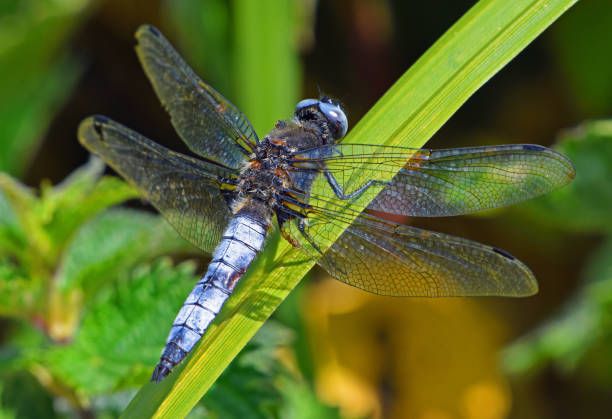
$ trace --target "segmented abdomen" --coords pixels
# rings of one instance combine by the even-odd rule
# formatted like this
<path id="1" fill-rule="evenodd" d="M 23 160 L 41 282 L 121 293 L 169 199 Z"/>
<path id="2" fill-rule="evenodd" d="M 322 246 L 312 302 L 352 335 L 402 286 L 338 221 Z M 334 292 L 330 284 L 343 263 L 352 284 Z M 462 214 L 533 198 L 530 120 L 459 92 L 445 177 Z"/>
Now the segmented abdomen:
<path id="1" fill-rule="evenodd" d="M 262 247 L 265 239 L 269 223 L 250 214 L 239 212 L 230 222 L 219 244 L 213 253 L 213 257 L 204 276 L 196 285 L 187 298 L 175 319 L 159 362 L 152 375 L 152 381 L 160 381 L 169 374 L 173 367 L 183 360 L 201 338 L 218 313 L 238 282 Z"/>

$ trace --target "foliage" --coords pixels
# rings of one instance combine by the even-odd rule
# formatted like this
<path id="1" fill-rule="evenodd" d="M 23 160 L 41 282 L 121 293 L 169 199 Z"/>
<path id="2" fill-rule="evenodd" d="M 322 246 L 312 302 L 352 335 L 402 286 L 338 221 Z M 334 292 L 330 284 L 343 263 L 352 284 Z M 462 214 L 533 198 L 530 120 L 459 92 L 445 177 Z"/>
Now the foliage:
<path id="1" fill-rule="evenodd" d="M 612 350 L 612 242 L 612 152 L 612 120 L 601 120 L 587 123 L 564 134 L 557 149 L 567 155 L 576 165 L 577 177 L 573 184 L 538 201 L 525 206 L 524 210 L 532 217 L 557 229 L 604 235 L 602 243 L 592 255 L 583 271 L 581 288 L 559 313 L 543 325 L 508 348 L 504 357 L 505 368 L 516 375 L 531 372 L 550 363 L 567 373 L 574 371 L 580 367 L 585 367 L 605 386 L 612 384 L 612 365 L 605 354 Z"/>
<path id="2" fill-rule="evenodd" d="M 53 360 L 52 353 L 78 350 L 80 342 L 75 336 L 87 335 L 87 328 L 79 329 L 84 307 L 92 305 L 94 314 L 98 306 L 94 302 L 118 280 L 137 264 L 162 254 L 190 251 L 190 247 L 181 239 L 158 217 L 135 210 L 113 210 L 102 212 L 108 207 L 137 196 L 134 190 L 116 178 L 102 176 L 104 166 L 98 159 L 91 159 L 87 164 L 76 171 L 55 188 L 44 183 L 39 194 L 5 174 L 0 174 L 0 286 L 1 316 L 13 319 L 14 329 L 10 342 L 4 350 L 3 372 L 35 371 L 41 382 L 58 395 L 57 388 L 70 389 L 70 393 L 79 393 L 81 389 L 70 385 L 57 369 L 59 363 L 45 363 L 43 359 Z M 68 342 L 73 342 L 60 350 L 56 348 Z M 79 357 L 75 355 L 71 360 L 78 363 Z M 83 324 L 89 324 L 86 316 Z"/>
<path id="3" fill-rule="evenodd" d="M 170 261 L 158 256 L 173 253 L 191 253 L 195 250 L 184 241 L 158 216 L 142 211 L 130 209 L 108 209 L 108 207 L 136 196 L 134 190 L 115 177 L 102 177 L 103 166 L 99 160 L 91 159 L 89 163 L 72 174 L 58 186 L 43 185 L 39 195 L 5 174 L 0 177 L 0 296 L 2 316 L 12 320 L 12 331 L 0 354 L 0 373 L 3 377 L 0 406 L 2 414 L 8 417 L 54 417 L 58 414 L 73 412 L 117 415 L 126 405 L 135 387 L 148 380 L 153 366 L 157 361 L 171 321 L 197 278 L 194 263 L 189 261 L 173 266 Z M 234 365 L 228 369 L 197 409 L 210 417 L 259 417 L 278 416 L 281 409 L 291 409 L 294 400 L 284 396 L 285 388 L 300 388 L 312 409 L 320 408 L 307 385 L 279 361 L 279 350 L 290 343 L 293 335 L 283 326 L 271 322 L 253 341 Z"/>
<path id="4" fill-rule="evenodd" d="M 229 2 L 221 0 L 184 0 L 178 1 L 166 0 L 164 4 L 173 29 L 176 33 L 181 51 L 184 51 L 187 62 L 206 80 L 214 81 L 214 87 L 232 101 L 235 97 L 235 92 L 232 85 L 231 71 L 227 70 L 232 68 L 232 46 L 231 39 Z"/>
<path id="5" fill-rule="evenodd" d="M 236 40 L 234 65 L 236 89 L 241 92 L 239 104 L 259 134 L 270 130 L 277 119 L 290 116 L 297 101 L 300 84 L 298 71 L 297 38 L 295 19 L 299 2 L 268 0 L 254 2 L 247 0 L 234 0 L 235 12 L 235 36 Z"/>
<path id="6" fill-rule="evenodd" d="M 143 211 L 107 208 L 136 197 L 135 191 L 115 177 L 102 177 L 103 165 L 95 158 L 55 188 L 45 182 L 38 193 L 5 174 L 0 175 L 0 314 L 11 322 L 0 356 L 0 373 L 2 377 L 0 417 L 54 417 L 58 414 L 118 415 L 130 398 L 134 387 L 148 380 L 152 364 L 156 363 L 168 329 L 159 324 L 169 324 L 195 280 L 194 263 L 187 262 L 174 266 L 158 256 L 173 253 L 190 253 L 194 251 L 158 217 Z M 52 118 L 73 89 L 82 65 L 63 52 L 68 38 L 87 11 L 88 1 L 70 2 L 10 2 L 0 5 L 0 21 L 11 23 L 0 28 L 0 87 L 3 94 L 0 103 L 0 168 L 17 173 L 22 171 Z M 336 417 L 316 400 L 308 384 L 278 360 L 278 348 L 288 345 L 289 333 L 283 326 L 271 324 L 245 349 L 245 353 L 226 371 L 196 411 L 211 417 L 258 417 L 279 416 L 281 410 L 299 412 L 303 409 Z M 234 59 L 242 60 L 249 50 L 236 58 L 227 40 L 229 10 L 225 2 L 212 1 L 202 2 L 170 2 L 166 5 L 180 40 L 197 66 L 206 68 L 223 92 L 233 87 L 227 72 Z M 292 10 L 289 2 L 269 19 L 286 21 L 286 29 L 266 33 L 259 41 L 262 46 L 274 44 L 270 53 L 292 66 L 287 69 L 270 60 L 258 66 L 259 57 L 250 55 L 250 65 L 263 69 L 278 90 L 265 107 L 257 106 L 258 98 L 269 94 L 270 84 L 252 89 L 249 107 L 255 114 L 263 112 L 267 125 L 272 116 L 290 114 L 297 95 L 297 58 L 288 32 L 294 24 L 283 16 Z M 247 72 L 236 65 L 236 73 L 248 76 Z M 203 36 L 192 36 L 194 29 Z"/>
<path id="7" fill-rule="evenodd" d="M 149 369 L 156 360 L 169 324 L 195 277 L 191 261 L 174 266 L 158 255 L 192 251 L 154 215 L 134 210 L 106 209 L 136 195 L 117 179 L 100 177 L 101 165 L 93 162 L 56 188 L 44 184 L 39 194 L 2 174 L 0 180 L 0 314 L 10 319 L 5 345 L 0 353 L 1 392 L 0 417 L 49 417 L 79 409 L 81 414 L 118 415 L 132 396 L 132 388 L 148 379 Z M 126 413 L 185 414 L 195 405 L 192 416 L 229 417 L 246 416 L 337 417 L 337 413 L 316 401 L 308 384 L 297 375 L 285 347 L 292 339 L 286 329 L 273 324 L 262 329 L 234 363 L 230 362 L 309 268 L 275 236 L 268 245 L 268 251 L 246 279 L 188 365 L 162 386 L 147 386 Z M 482 1 L 443 37 L 373 109 L 347 140 L 419 146 L 478 88 L 575 1 L 520 0 L 515 2 Z M 232 9 L 223 0 L 167 1 L 165 11 L 189 61 L 250 116 L 259 132 L 264 132 L 275 119 L 290 114 L 300 84 L 292 16 L 300 2 L 257 2 L 234 1 Z M 68 36 L 85 12 L 88 1 L 8 1 L 0 6 L 0 168 L 19 173 L 27 163 L 37 141 L 74 86 L 81 66 L 62 52 Z M 612 251 L 608 239 L 585 274 L 586 289 L 550 327 L 550 337 L 540 341 L 537 331 L 512 363 L 524 371 L 550 361 L 572 368 L 604 352 L 607 335 L 590 331 L 609 329 L 606 279 L 610 272 L 606 256 Z M 609 165 L 601 165 L 598 147 L 608 147 L 602 123 L 584 127 L 593 138 L 586 147 L 579 131 L 563 150 L 577 161 L 579 176 L 568 195 L 541 200 L 524 210 L 530 215 L 557 228 L 588 232 L 610 231 L 607 221 Z M 591 22 L 608 22 L 600 8 L 605 1 L 595 0 L 581 14 L 562 21 L 553 32 L 574 93 L 584 99 L 580 106 L 597 111 L 605 108 L 609 91 L 605 58 L 589 59 L 588 52 L 606 50 L 607 26 Z M 601 48 L 583 49 L 581 45 L 600 43 Z M 232 22 L 241 22 L 231 34 Z M 195 403 L 211 387 L 202 401 Z"/>
<path id="8" fill-rule="evenodd" d="M 576 167 L 578 175 L 571 184 L 541 199 L 524 204 L 524 209 L 538 221 L 563 230 L 582 233 L 591 233 L 600 234 L 604 232 L 612 233 L 612 219 L 609 214 L 612 207 L 612 120 L 600 120 L 586 123 L 570 131 L 564 133 L 556 149 L 570 158 Z"/>
<path id="9" fill-rule="evenodd" d="M 62 47 L 79 22 L 85 16 L 89 0 L 83 0 L 66 2 L 30 0 L 16 1 L 12 0 L 0 3 L 0 93 L 0 169 L 15 174 L 20 173 L 28 163 L 32 153 L 50 123 L 53 116 L 71 92 L 80 73 L 80 67 L 76 61 L 65 53 Z"/>
<path id="10" fill-rule="evenodd" d="M 215 88 L 236 104 L 246 114 L 258 133 L 262 134 L 270 130 L 277 119 L 290 116 L 297 101 L 300 84 L 300 76 L 297 51 L 298 27 L 296 20 L 301 8 L 306 6 L 299 2 L 268 0 L 254 2 L 247 0 L 235 0 L 229 3 L 216 0 L 195 1 L 188 0 L 179 2 L 168 2 L 167 6 L 171 19 L 176 25 L 179 40 L 186 50 L 188 61 L 197 69 L 202 69 L 201 75 L 214 81 Z"/>
<path id="11" fill-rule="evenodd" d="M 362 142 L 421 147 L 472 94 L 576 1 L 527 0 L 512 2 L 489 0 L 479 2 L 461 19 L 394 85 L 352 131 L 345 141 L 355 143 Z M 161 384 L 144 386 L 124 413 L 125 417 L 154 415 L 173 417 L 186 415 L 207 391 L 224 369 L 311 267 L 314 262 L 305 260 L 285 242 L 276 246 L 270 246 L 255 266 L 251 268 L 215 323 L 209 330 L 188 360 Z"/>
<path id="12" fill-rule="evenodd" d="M 69 246 L 83 224 L 92 220 L 105 208 L 136 196 L 135 191 L 115 178 L 100 178 L 104 167 L 100 161 L 92 159 L 89 163 L 76 171 L 61 184 L 54 188 L 49 185 L 43 185 L 39 197 L 31 190 L 5 174 L 0 174 L 0 206 L 3 210 L 0 217 L 0 268 L 6 275 L 0 280 L 3 304 L 1 312 L 4 316 L 10 316 L 24 320 L 39 319 L 41 327 L 54 338 L 60 340 L 71 334 L 77 320 L 73 315 L 79 311 L 83 303 L 80 288 L 63 286 L 67 278 L 56 283 L 56 269 L 62 259 L 70 260 L 73 256 Z"/>

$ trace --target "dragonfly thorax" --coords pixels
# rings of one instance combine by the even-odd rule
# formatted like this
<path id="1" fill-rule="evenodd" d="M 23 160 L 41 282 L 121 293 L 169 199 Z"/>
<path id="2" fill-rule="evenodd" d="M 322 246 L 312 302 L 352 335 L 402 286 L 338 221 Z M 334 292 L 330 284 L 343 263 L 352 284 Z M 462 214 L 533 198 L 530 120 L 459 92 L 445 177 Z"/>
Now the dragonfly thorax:
<path id="1" fill-rule="evenodd" d="M 267 136 L 258 145 L 251 159 L 246 163 L 241 171 L 236 189 L 235 201 L 233 211 L 235 212 L 237 207 L 243 207 L 245 198 L 251 201 L 256 201 L 266 206 L 271 209 L 275 207 L 278 201 L 278 195 L 281 191 L 288 183 L 287 167 L 292 150 L 283 139 L 273 138 Z"/>

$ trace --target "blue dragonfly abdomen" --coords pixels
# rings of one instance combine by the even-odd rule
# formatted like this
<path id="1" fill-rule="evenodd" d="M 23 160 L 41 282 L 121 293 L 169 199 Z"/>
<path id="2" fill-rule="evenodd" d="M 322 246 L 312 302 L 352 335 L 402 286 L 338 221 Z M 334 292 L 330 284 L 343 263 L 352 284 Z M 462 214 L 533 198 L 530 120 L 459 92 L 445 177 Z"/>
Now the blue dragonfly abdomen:
<path id="1" fill-rule="evenodd" d="M 174 321 L 159 362 L 154 371 L 152 377 L 152 381 L 161 381 L 179 363 L 184 359 L 202 337 L 233 291 L 238 282 L 262 248 L 270 225 L 270 221 L 253 211 L 241 210 L 232 218 L 212 256 L 212 259 L 205 274 L 188 296 Z"/>

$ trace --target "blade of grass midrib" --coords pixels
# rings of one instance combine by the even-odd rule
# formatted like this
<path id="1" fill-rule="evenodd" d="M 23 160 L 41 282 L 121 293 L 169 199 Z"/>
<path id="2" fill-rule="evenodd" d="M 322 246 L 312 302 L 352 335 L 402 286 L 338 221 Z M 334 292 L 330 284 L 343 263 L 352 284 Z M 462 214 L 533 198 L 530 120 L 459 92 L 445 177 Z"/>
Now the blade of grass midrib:
<path id="1" fill-rule="evenodd" d="M 394 85 L 351 132 L 345 141 L 353 143 L 375 143 L 420 148 L 475 91 L 577 0 L 483 0 L 477 4 L 458 22 L 406 73 Z M 187 414 L 246 343 L 314 263 L 310 261 L 292 266 L 284 266 L 282 262 L 294 262 L 303 256 L 283 240 L 274 253 L 269 248 L 247 274 L 218 319 L 184 365 L 159 385 L 146 385 L 134 399 L 124 414 L 125 417 L 181 417 Z M 274 270 L 262 271 L 263 259 L 274 258 Z M 450 66 L 445 60 L 453 60 Z M 484 29 L 494 33 L 483 33 Z"/>

